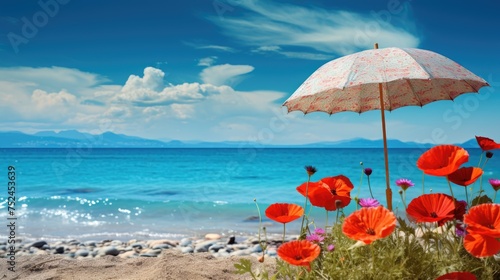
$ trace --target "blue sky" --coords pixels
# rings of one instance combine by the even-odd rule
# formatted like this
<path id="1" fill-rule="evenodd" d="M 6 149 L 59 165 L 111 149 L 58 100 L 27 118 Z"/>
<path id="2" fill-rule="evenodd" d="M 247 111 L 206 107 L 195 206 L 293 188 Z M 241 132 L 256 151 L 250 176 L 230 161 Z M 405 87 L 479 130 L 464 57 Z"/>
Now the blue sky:
<path id="1" fill-rule="evenodd" d="M 405 107 L 386 114 L 388 137 L 407 141 L 449 143 L 465 141 L 477 135 L 486 136 L 500 141 L 498 126 L 498 111 L 500 84 L 500 45 L 498 12 L 500 5 L 494 1 L 459 2 L 455 1 L 309 1 L 305 4 L 300 1 L 213 0 L 158 1 L 7 0 L 0 3 L 0 131 L 17 130 L 32 133 L 43 130 L 57 130 L 76 129 L 96 134 L 108 131 L 155 139 L 222 141 L 258 141 L 264 144 L 305 143 L 362 137 L 372 139 L 381 139 L 380 113 L 376 111 L 360 114 L 348 112 L 336 114 L 313 113 L 306 116 L 299 112 L 288 113 L 281 105 L 315 70 L 328 61 L 351 53 L 372 48 L 375 41 L 382 47 L 414 47 L 435 51 L 457 62 L 488 81 L 492 87 L 482 88 L 479 95 L 465 94 L 452 101 L 438 101 L 422 107 Z"/>

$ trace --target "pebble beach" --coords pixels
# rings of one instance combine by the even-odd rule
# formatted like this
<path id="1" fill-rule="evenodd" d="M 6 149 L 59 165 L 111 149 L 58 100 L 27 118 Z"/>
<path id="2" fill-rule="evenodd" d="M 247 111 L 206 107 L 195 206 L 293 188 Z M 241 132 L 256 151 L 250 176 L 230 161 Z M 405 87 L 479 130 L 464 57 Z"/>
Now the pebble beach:
<path id="1" fill-rule="evenodd" d="M 179 240 L 160 239 L 152 240 L 144 240 L 132 239 L 127 241 L 115 240 L 88 241 L 68 240 L 49 242 L 42 240 L 31 242 L 24 242 L 18 239 L 13 250 L 7 242 L 0 242 L 0 257 L 5 260 L 0 263 L 0 268 L 4 275 L 4 279 L 88 279 L 92 272 L 84 269 L 76 274 L 67 272 L 61 273 L 63 267 L 68 266 L 70 270 L 76 267 L 92 265 L 99 266 L 99 279 L 159 279 L 180 279 L 191 274 L 190 279 L 244 279 L 235 273 L 234 264 L 238 262 L 238 258 L 247 258 L 258 265 L 265 265 L 273 267 L 277 248 L 282 242 L 281 237 L 269 238 L 264 253 L 257 236 L 238 237 L 234 236 L 224 236 L 214 233 L 210 233 L 201 238 L 183 238 Z M 126 271 L 128 266 L 135 267 L 135 270 L 141 270 L 144 262 L 165 268 L 161 277 L 157 272 L 150 274 L 149 270 L 136 277 L 125 273 L 114 274 L 114 268 Z M 264 254 L 264 264 L 256 262 Z M 294 239 L 298 236 L 289 236 L 287 240 Z M 170 268 L 174 262 L 178 264 Z"/>
<path id="2" fill-rule="evenodd" d="M 156 257 L 166 250 L 174 250 L 185 254 L 198 253 L 209 253 L 214 257 L 247 256 L 251 256 L 258 257 L 262 256 L 262 248 L 257 237 L 236 238 L 235 236 L 223 237 L 219 234 L 209 233 L 205 237 L 200 239 L 192 238 L 184 238 L 180 240 L 170 240 L 166 239 L 152 240 L 140 240 L 134 239 L 127 241 L 114 240 L 92 241 L 85 241 L 71 240 L 51 242 L 47 242 L 43 240 L 33 242 L 23 243 L 22 240 L 17 240 L 14 252 L 16 257 L 26 255 L 61 255 L 68 258 L 82 259 L 83 258 L 96 258 L 104 256 L 115 256 L 123 258 L 146 257 Z M 268 257 L 276 257 L 276 249 L 282 241 L 275 239 L 268 239 L 267 246 L 264 255 Z M 11 245 L 6 242 L 0 242 L 0 257 L 8 259 L 10 253 L 12 255 Z M 287 240 L 296 238 L 296 236 L 287 238 Z"/>

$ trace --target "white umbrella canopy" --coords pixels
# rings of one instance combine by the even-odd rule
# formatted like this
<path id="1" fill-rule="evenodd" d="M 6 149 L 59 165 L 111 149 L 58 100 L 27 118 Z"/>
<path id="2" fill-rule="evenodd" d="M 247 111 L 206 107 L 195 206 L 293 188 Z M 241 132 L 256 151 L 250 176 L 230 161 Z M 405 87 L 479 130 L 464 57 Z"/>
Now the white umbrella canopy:
<path id="1" fill-rule="evenodd" d="M 301 111 L 306 114 L 312 112 L 324 112 L 331 114 L 346 111 L 351 111 L 360 113 L 372 110 L 381 110 L 385 160 L 388 208 L 392 211 L 392 192 L 390 188 L 384 110 L 392 110 L 406 106 L 422 106 L 438 100 L 452 100 L 463 93 L 478 92 L 481 87 L 490 85 L 485 81 L 457 63 L 441 55 L 431 51 L 412 48 L 386 48 L 380 49 L 375 43 L 375 49 L 363 51 L 335 59 L 317 69 L 282 105 L 287 107 L 288 111 Z"/>

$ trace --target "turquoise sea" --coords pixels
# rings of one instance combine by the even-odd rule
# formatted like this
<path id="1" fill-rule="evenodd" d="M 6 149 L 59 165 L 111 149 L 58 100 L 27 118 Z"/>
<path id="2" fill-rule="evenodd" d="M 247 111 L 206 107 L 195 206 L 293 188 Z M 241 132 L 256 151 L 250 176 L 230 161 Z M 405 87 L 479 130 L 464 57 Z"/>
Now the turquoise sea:
<path id="1" fill-rule="evenodd" d="M 307 180 L 304 165 L 314 165 L 319 171 L 311 178 L 314 182 L 324 177 L 342 174 L 350 178 L 355 187 L 351 195 L 356 195 L 361 185 L 360 197 L 369 197 L 367 177 L 362 174 L 362 168 L 369 167 L 373 169 L 370 181 L 374 196 L 385 204 L 385 175 L 382 149 L 245 148 L 167 149 L 34 149 L 0 149 L 0 181 L 4 187 L 0 191 L 0 219 L 7 223 L 8 167 L 14 165 L 16 174 L 15 212 L 17 228 L 17 237 L 24 239 L 38 239 L 53 240 L 73 238 L 81 240 L 174 238 L 199 235 L 209 232 L 225 234 L 252 234 L 258 232 L 258 223 L 254 218 L 258 213 L 254 201 L 256 199 L 262 213 L 269 204 L 276 202 L 289 202 L 303 205 L 304 199 L 295 188 Z M 389 149 L 389 155 L 394 207 L 404 209 L 394 180 L 401 178 L 411 179 L 416 185 L 407 192 L 407 200 L 422 194 L 422 174 L 415 164 L 417 159 L 427 149 Z M 486 165 L 482 185 L 489 195 L 494 195 L 487 179 L 500 177 L 500 155 L 495 155 Z M 450 192 L 445 178 L 425 176 L 425 192 Z M 477 166 L 481 152 L 479 149 L 469 149 L 470 159 L 466 166 Z M 320 227 L 326 222 L 323 210 L 314 209 L 312 215 Z M 264 217 L 263 221 L 269 232 L 281 232 L 282 228 Z M 463 187 L 453 186 L 455 195 L 465 199 Z M 298 221 L 287 226 L 290 233 L 298 230 Z M 7 229 L 0 231 L 0 240 L 8 236 Z M 347 215 L 356 206 L 352 203 L 345 211 Z M 335 218 L 334 212 L 330 217 L 330 223 Z M 473 191 L 480 189 L 477 182 Z"/>

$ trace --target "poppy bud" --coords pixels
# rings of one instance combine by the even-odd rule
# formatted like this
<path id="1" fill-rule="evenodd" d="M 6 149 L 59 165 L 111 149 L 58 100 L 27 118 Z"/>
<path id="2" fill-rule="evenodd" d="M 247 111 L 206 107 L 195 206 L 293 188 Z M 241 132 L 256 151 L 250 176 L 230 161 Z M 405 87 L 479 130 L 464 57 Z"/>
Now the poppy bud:
<path id="1" fill-rule="evenodd" d="M 311 166 L 305 166 L 306 171 L 309 176 L 311 176 L 316 173 L 317 169 L 315 167 Z"/>
<path id="2" fill-rule="evenodd" d="M 335 202 L 335 206 L 338 210 L 338 208 L 342 208 L 342 201 L 340 200 L 336 200 Z"/>
<path id="3" fill-rule="evenodd" d="M 372 173 L 372 169 L 370 168 L 366 168 L 365 167 L 364 172 L 367 176 L 370 176 Z"/>
<path id="4" fill-rule="evenodd" d="M 265 256 L 263 255 L 259 257 L 258 260 L 260 263 L 264 262 Z"/>
<path id="5" fill-rule="evenodd" d="M 487 159 L 492 158 L 493 154 L 493 153 L 489 151 L 487 152 L 486 153 L 486 158 L 489 158 Z"/>

